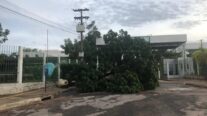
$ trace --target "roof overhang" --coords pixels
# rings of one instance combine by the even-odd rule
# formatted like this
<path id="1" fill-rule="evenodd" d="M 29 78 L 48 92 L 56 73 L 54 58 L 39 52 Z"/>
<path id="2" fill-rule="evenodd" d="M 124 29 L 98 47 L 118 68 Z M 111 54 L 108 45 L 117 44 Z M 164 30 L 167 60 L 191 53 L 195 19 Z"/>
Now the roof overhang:
<path id="1" fill-rule="evenodd" d="M 187 35 L 185 34 L 180 34 L 176 35 L 159 35 L 153 36 L 155 35 L 151 36 L 136 36 L 142 38 L 149 42 L 150 42 L 151 47 L 154 49 L 174 49 L 185 43 L 186 43 L 187 39 Z"/>

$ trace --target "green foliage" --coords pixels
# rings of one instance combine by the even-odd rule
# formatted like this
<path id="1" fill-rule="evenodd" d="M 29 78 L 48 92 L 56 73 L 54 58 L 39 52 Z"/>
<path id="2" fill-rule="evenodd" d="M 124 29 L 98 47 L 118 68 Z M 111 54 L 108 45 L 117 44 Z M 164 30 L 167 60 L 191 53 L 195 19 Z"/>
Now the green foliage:
<path id="1" fill-rule="evenodd" d="M 194 59 L 198 65 L 199 66 L 197 70 L 199 70 L 201 76 L 203 76 L 207 77 L 207 49 L 200 49 L 194 52 L 193 53 L 192 55 Z"/>
<path id="2" fill-rule="evenodd" d="M 103 36 L 104 40 L 105 40 L 106 46 L 99 46 L 97 51 L 96 40 L 98 38 L 101 36 L 99 32 L 96 27 L 93 27 L 85 38 L 84 41 L 84 60 L 85 64 L 72 64 L 64 65 L 61 67 L 63 75 L 66 78 L 70 81 L 75 80 L 76 84 L 80 91 L 85 92 L 101 91 L 105 91 L 125 93 L 134 93 L 139 91 L 143 89 L 145 90 L 154 89 L 158 86 L 157 71 L 157 63 L 153 55 L 150 47 L 148 42 L 143 39 L 139 38 L 132 38 L 125 30 L 121 30 L 117 33 L 111 30 L 107 34 Z M 96 68 L 96 58 L 97 54 L 99 57 L 99 68 L 97 72 Z M 65 46 L 75 46 L 79 46 L 80 42 L 72 44 L 71 43 L 67 44 L 65 41 Z M 69 49 L 64 51 L 70 51 L 69 54 L 73 54 L 72 47 Z"/>
<path id="3" fill-rule="evenodd" d="M 136 73 L 129 71 L 119 72 L 122 70 L 116 70 L 116 73 L 109 75 L 108 78 L 101 73 L 101 72 L 89 67 L 88 65 L 70 64 L 65 64 L 60 67 L 64 70 L 61 71 L 67 71 L 65 69 L 69 70 L 66 73 L 64 72 L 62 76 L 64 79 L 68 79 L 70 81 L 76 81 L 76 86 L 79 90 L 81 92 L 87 92 L 104 91 L 120 93 L 134 93 L 138 92 L 142 90 L 142 86 Z"/>
<path id="4" fill-rule="evenodd" d="M 38 52 L 38 50 L 37 49 L 25 48 L 22 50 L 25 52 Z"/>
<path id="5" fill-rule="evenodd" d="M 41 58 L 36 57 L 28 58 L 27 57 L 23 59 L 24 63 L 23 64 L 23 82 L 38 82 L 42 81 L 43 69 L 43 65 L 42 67 L 43 61 L 43 59 Z"/>
<path id="6" fill-rule="evenodd" d="M 158 78 L 157 75 L 158 75 L 156 69 L 155 64 L 152 64 L 154 63 L 150 61 L 147 65 L 147 66 L 144 71 L 141 78 L 140 79 L 140 80 L 143 85 L 144 90 L 149 90 L 154 89 L 158 86 L 159 86 Z"/>
<path id="7" fill-rule="evenodd" d="M 67 79 L 69 82 L 69 83 L 73 81 L 80 76 L 80 70 L 83 70 L 84 68 L 84 66 L 83 65 L 73 64 L 62 64 L 61 67 L 61 76 L 63 79 Z"/>
<path id="8" fill-rule="evenodd" d="M 23 82 L 38 82 L 42 81 L 43 69 L 43 58 L 41 57 L 26 57 L 24 58 L 23 69 Z M 57 73 L 57 69 L 56 67 L 51 77 L 47 78 L 47 82 L 48 81 L 56 82 L 57 81 L 58 71 Z M 47 57 L 47 62 L 54 63 L 52 64 L 57 64 L 58 60 L 57 62 L 57 57 Z"/>
<path id="9" fill-rule="evenodd" d="M 107 91 L 111 92 L 120 93 L 135 93 L 140 91 L 143 90 L 141 82 L 140 82 L 138 77 L 136 73 L 126 70 L 126 71 L 118 73 L 116 73 L 108 79 L 106 83 L 107 85 Z"/>
<path id="10" fill-rule="evenodd" d="M 42 73 L 43 75 L 42 71 L 43 69 L 41 64 L 39 65 L 27 66 L 23 66 L 23 82 L 41 82 L 42 80 Z"/>
<path id="11" fill-rule="evenodd" d="M 193 53 L 192 55 L 193 57 L 196 61 L 196 62 L 203 63 L 207 64 L 207 58 L 206 60 L 207 56 L 207 49 L 200 49 L 194 52 Z"/>
<path id="12" fill-rule="evenodd" d="M 65 53 L 65 54 L 69 54 L 69 58 L 73 59 L 77 59 L 78 57 L 78 53 L 80 49 L 79 45 L 80 47 L 80 43 L 77 42 L 79 41 L 75 40 L 73 45 L 72 41 L 69 39 L 70 38 L 66 39 L 65 39 L 64 43 L 65 41 L 64 45 L 61 45 L 61 48 L 64 49 Z"/>
<path id="13" fill-rule="evenodd" d="M 1 40 L 0 38 L 0 44 L 5 42 L 9 39 L 7 37 L 9 34 L 10 33 L 8 29 L 3 30 L 2 25 L 1 27 L 1 22 L 0 25 L 0 36 Z"/>
<path id="14" fill-rule="evenodd" d="M 76 81 L 76 85 L 80 92 L 91 92 L 104 90 L 105 89 L 104 85 L 102 88 L 103 83 L 101 82 L 103 82 L 102 78 L 101 73 L 92 68 L 87 65 L 81 64 L 83 65 L 77 64 L 62 64 L 61 66 L 62 74 L 62 78 L 67 79 L 69 82 Z"/>
<path id="15" fill-rule="evenodd" d="M 15 72 L 17 71 L 17 66 L 16 68 L 17 64 L 17 59 L 13 57 L 9 56 L 8 56 L 5 54 L 0 54 L 0 73 L 4 73 Z"/>
<path id="16" fill-rule="evenodd" d="M 53 73 L 52 76 L 47 78 L 47 81 L 52 82 L 57 82 L 58 72 L 58 68 L 55 68 Z"/>

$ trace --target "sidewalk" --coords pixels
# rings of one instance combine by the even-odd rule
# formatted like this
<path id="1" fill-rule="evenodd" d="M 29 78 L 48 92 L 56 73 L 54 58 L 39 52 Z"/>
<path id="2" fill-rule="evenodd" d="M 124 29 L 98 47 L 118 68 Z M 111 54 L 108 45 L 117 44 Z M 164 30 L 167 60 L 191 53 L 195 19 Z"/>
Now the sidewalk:
<path id="1" fill-rule="evenodd" d="M 200 79 L 170 79 L 172 80 L 167 80 L 170 81 L 172 83 L 174 81 L 177 83 L 182 83 L 186 85 L 195 86 L 193 87 L 207 88 L 207 80 L 202 79 L 198 80 Z"/>
<path id="2" fill-rule="evenodd" d="M 64 89 L 58 88 L 54 86 L 47 88 L 47 90 L 46 94 L 44 88 L 36 90 L 25 92 L 17 94 L 5 96 L 0 96 L 0 111 L 6 110 L 16 107 L 27 105 L 33 103 L 42 101 L 46 99 L 50 99 L 56 97 L 61 93 L 64 91 L 68 90 L 66 89 Z"/>
<path id="3" fill-rule="evenodd" d="M 195 80 L 191 79 L 187 80 L 188 79 L 184 80 L 184 84 L 187 85 L 198 87 L 203 88 L 207 88 L 207 80 Z"/>

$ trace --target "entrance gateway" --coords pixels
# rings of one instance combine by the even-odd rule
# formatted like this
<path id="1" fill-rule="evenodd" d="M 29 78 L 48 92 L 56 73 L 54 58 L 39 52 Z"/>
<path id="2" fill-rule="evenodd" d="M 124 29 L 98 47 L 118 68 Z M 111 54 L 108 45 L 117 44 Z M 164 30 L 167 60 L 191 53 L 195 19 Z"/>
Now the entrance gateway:
<path id="1" fill-rule="evenodd" d="M 175 35 L 162 35 L 138 36 L 142 38 L 143 38 L 150 43 L 151 46 L 153 50 L 162 50 L 173 51 L 176 53 L 182 53 L 182 56 L 177 58 L 172 59 L 168 58 L 163 58 L 163 69 L 161 70 L 162 74 L 160 74 L 160 70 L 158 75 L 163 79 L 177 78 L 181 78 L 187 75 L 189 75 L 194 74 L 193 63 L 193 62 L 192 58 L 188 57 L 187 58 L 186 52 L 186 48 L 185 48 L 187 40 L 187 35 L 185 34 L 179 34 Z"/>

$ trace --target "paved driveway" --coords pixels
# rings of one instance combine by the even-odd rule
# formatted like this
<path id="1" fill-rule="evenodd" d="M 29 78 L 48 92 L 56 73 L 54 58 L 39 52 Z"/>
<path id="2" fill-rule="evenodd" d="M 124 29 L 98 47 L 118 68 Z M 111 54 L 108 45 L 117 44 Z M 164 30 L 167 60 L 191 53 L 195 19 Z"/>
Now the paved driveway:
<path id="1" fill-rule="evenodd" d="M 22 116 L 26 115 L 31 116 L 207 116 L 207 89 L 203 89 L 186 86 L 179 82 L 173 81 L 172 82 L 168 81 L 169 82 L 162 81 L 160 87 L 153 91 L 149 91 L 143 92 L 136 94 L 123 94 L 125 95 L 117 94 L 98 93 L 94 94 L 65 94 L 58 98 L 40 103 L 24 107 L 13 109 L 9 111 L 1 113 L 0 116 L 14 115 L 15 116 Z"/>

